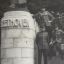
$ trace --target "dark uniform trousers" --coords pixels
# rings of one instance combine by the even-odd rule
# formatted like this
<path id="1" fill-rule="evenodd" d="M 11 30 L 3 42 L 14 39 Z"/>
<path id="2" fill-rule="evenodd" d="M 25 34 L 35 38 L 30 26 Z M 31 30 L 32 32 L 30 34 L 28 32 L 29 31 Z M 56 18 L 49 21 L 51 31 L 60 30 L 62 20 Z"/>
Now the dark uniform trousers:
<path id="1" fill-rule="evenodd" d="M 46 32 L 39 32 L 36 37 L 36 41 L 38 48 L 38 64 L 41 64 L 42 59 L 42 55 L 43 53 L 44 60 L 44 64 L 47 64 L 47 59 L 48 47 L 48 32 L 44 31 Z"/>
<path id="2" fill-rule="evenodd" d="M 42 55 L 43 53 L 44 60 L 44 64 L 47 64 L 47 50 L 45 49 L 38 49 L 38 64 L 41 64 L 41 61 L 43 61 L 42 59 Z"/>

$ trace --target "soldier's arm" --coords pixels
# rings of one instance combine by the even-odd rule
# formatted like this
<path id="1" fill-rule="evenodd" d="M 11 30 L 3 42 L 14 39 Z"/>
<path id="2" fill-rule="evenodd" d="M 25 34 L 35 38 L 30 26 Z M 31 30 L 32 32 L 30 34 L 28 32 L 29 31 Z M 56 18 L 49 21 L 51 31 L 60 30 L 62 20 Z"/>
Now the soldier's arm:
<path id="1" fill-rule="evenodd" d="M 55 18 L 52 14 L 48 12 L 48 15 L 52 18 L 52 22 Z"/>

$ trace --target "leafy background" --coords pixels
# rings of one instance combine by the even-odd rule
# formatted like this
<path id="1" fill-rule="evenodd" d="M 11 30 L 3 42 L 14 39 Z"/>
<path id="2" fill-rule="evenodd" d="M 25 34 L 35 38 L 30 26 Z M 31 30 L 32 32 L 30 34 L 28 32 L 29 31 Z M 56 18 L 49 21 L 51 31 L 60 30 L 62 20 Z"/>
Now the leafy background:
<path id="1" fill-rule="evenodd" d="M 49 10 L 60 11 L 64 11 L 64 0 L 27 0 L 28 4 L 28 7 L 32 13 L 34 13 L 41 9 L 43 7 L 45 7 Z M 10 4 L 10 0 L 0 0 L 0 18 L 7 9 Z"/>

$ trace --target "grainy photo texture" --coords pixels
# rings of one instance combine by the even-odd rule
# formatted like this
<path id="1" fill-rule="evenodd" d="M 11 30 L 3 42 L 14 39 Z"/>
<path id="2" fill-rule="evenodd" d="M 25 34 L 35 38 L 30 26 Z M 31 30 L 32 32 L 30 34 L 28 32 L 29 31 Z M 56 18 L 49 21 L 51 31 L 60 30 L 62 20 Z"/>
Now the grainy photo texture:
<path id="1" fill-rule="evenodd" d="M 0 0 L 0 52 L 1 50 L 0 55 L 0 63 L 3 64 L 64 64 L 64 1 L 62 0 Z"/>

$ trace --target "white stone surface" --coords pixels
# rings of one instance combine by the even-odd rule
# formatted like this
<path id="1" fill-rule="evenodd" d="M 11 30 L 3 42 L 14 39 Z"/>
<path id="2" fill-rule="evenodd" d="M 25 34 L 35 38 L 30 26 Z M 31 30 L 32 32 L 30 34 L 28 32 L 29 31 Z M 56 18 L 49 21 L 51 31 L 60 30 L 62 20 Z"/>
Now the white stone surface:
<path id="1" fill-rule="evenodd" d="M 10 29 L 6 31 L 6 37 L 9 38 L 16 38 L 20 37 L 21 31 L 20 29 Z"/>
<path id="2" fill-rule="evenodd" d="M 26 19 L 29 25 L 29 28 L 35 30 L 35 23 L 33 17 L 32 19 L 32 14 L 28 13 L 30 12 L 24 11 L 9 11 L 8 13 L 7 11 L 4 15 L 4 17 L 3 17 L 1 22 L 4 20 L 8 20 L 9 19 L 14 22 L 13 20 L 16 19 L 20 19 L 18 20 L 25 19 Z"/>
<path id="3" fill-rule="evenodd" d="M 1 49 L 1 58 L 6 58 L 6 49 Z"/>
<path id="4" fill-rule="evenodd" d="M 22 60 L 22 64 L 34 64 L 34 58 L 23 58 Z"/>
<path id="5" fill-rule="evenodd" d="M 10 58 L 21 57 L 21 48 L 13 48 L 11 49 L 7 49 L 6 52 L 6 58 Z"/>
<path id="6" fill-rule="evenodd" d="M 14 39 L 14 47 L 25 47 L 30 48 L 34 48 L 34 43 L 33 39 L 23 38 L 19 38 L 21 39 Z"/>
<path id="7" fill-rule="evenodd" d="M 14 64 L 34 64 L 34 59 L 32 58 L 16 58 L 18 59 L 14 59 Z"/>
<path id="8" fill-rule="evenodd" d="M 10 12 L 6 12 L 3 17 L 1 23 L 2 23 L 1 27 L 5 27 L 6 28 L 5 31 L 3 29 L 2 34 L 2 38 L 1 36 L 2 40 L 2 44 L 0 45 L 2 45 L 1 50 L 1 56 L 2 60 L 1 58 L 1 64 L 34 64 L 34 44 L 35 32 L 37 32 L 35 29 L 36 25 L 35 27 L 35 23 L 33 19 L 31 14 L 29 12 L 23 11 L 8 11 Z M 30 25 L 29 26 L 30 29 L 25 28 L 27 29 L 23 28 L 26 27 L 25 22 L 24 24 L 23 21 L 24 23 L 26 19 L 26 23 Z M 16 21 L 17 18 L 18 22 L 20 22 L 21 28 L 20 26 L 18 30 L 18 28 L 17 24 L 18 26 L 17 22 Z M 17 27 L 14 29 L 13 28 L 13 27 L 15 23 Z M 12 25 L 10 25 L 10 20 L 12 23 Z"/>
<path id="9" fill-rule="evenodd" d="M 1 49 L 1 58 L 10 58 L 21 57 L 21 48 L 13 48 L 9 49 Z"/>
<path id="10" fill-rule="evenodd" d="M 13 64 L 22 64 L 22 58 L 16 58 L 14 59 L 13 60 Z"/>
<path id="11" fill-rule="evenodd" d="M 13 64 L 13 59 L 2 59 L 1 62 L 1 64 Z"/>
<path id="12" fill-rule="evenodd" d="M 6 38 L 6 30 L 5 29 L 1 29 L 1 38 Z"/>
<path id="13" fill-rule="evenodd" d="M 13 39 L 1 39 L 1 48 L 12 48 L 13 46 Z"/>
<path id="14" fill-rule="evenodd" d="M 35 36 L 35 31 L 33 30 L 21 29 L 9 29 L 7 30 L 6 31 L 6 38 L 14 38 L 25 37 L 34 39 L 36 35 Z"/>
<path id="15" fill-rule="evenodd" d="M 24 30 L 26 29 L 22 30 L 22 34 L 20 35 L 24 34 L 24 37 L 30 38 L 34 39 L 36 35 L 35 36 L 35 31 L 33 30 Z"/>
<path id="16" fill-rule="evenodd" d="M 2 20 L 8 18 L 19 18 L 24 17 L 25 18 L 26 17 L 31 19 L 32 17 L 33 16 L 29 13 L 31 12 L 23 11 L 19 10 L 21 11 L 9 11 L 4 13 L 4 18 L 3 16 Z M 33 20 L 33 19 L 32 18 L 32 20 Z"/>
<path id="17" fill-rule="evenodd" d="M 27 57 L 27 58 L 31 57 L 34 58 L 34 49 L 28 48 L 22 48 L 22 57 Z"/>

